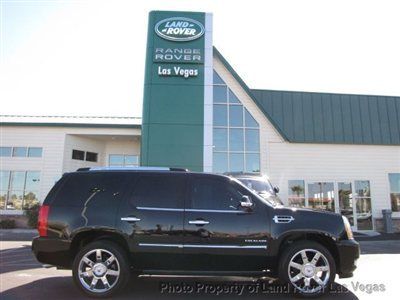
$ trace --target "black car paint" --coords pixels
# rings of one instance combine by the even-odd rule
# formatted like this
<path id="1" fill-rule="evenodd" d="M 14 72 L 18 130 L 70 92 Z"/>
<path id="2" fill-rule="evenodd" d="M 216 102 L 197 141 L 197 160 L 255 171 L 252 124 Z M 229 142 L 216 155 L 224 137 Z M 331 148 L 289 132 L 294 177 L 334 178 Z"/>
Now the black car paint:
<path id="1" fill-rule="evenodd" d="M 70 269 L 76 249 L 81 245 L 76 241 L 84 241 L 83 237 L 90 239 L 95 236 L 101 238 L 113 237 L 128 248 L 133 268 L 138 272 L 159 273 L 167 273 L 173 271 L 180 273 L 194 273 L 255 274 L 268 270 L 275 274 L 283 246 L 294 239 L 315 238 L 332 245 L 339 275 L 346 277 L 351 276 L 355 266 L 355 262 L 359 256 L 359 246 L 357 242 L 347 239 L 342 218 L 339 214 L 305 209 L 289 208 L 281 206 L 273 206 L 246 188 L 246 192 L 252 198 L 253 208 L 240 208 L 235 212 L 228 213 L 208 211 L 190 211 L 190 209 L 162 210 L 142 210 L 130 205 L 129 199 L 135 186 L 135 179 L 144 172 L 123 171 L 133 175 L 132 180 L 124 183 L 124 192 L 116 194 L 111 205 L 104 207 L 89 202 L 84 206 L 71 206 L 66 203 L 52 205 L 52 200 L 57 197 L 57 191 L 61 189 L 66 179 L 76 173 L 66 174 L 49 194 L 44 203 L 50 206 L 47 237 L 38 237 L 33 240 L 32 249 L 40 262 Z M 188 187 L 195 176 L 206 176 L 227 182 L 233 179 L 220 175 L 184 172 L 168 172 L 168 176 L 185 176 Z M 272 217 L 280 215 L 291 216 L 295 219 L 289 223 L 275 223 Z M 188 220 L 206 220 L 211 223 L 201 226 L 188 224 Z M 139 218 L 140 222 L 123 222 L 120 218 L 128 216 Z M 166 247 L 141 246 L 138 244 L 170 244 L 176 246 Z M 219 248 L 215 245 L 237 245 L 237 248 Z M 190 190 L 187 188 L 184 201 L 186 205 Z M 181 247 L 181 245 L 193 245 L 193 247 Z M 249 249 L 245 246 L 258 246 Z M 199 248 L 195 245 L 208 246 Z"/>

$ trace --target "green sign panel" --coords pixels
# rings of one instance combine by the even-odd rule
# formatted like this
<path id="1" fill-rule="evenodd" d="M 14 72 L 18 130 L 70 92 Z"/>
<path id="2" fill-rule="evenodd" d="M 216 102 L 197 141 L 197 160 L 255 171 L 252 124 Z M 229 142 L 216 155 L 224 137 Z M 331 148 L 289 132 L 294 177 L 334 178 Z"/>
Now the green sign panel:
<path id="1" fill-rule="evenodd" d="M 209 76 L 210 70 L 205 67 L 206 59 L 212 51 L 211 45 L 206 46 L 206 13 L 190 12 L 153 11 L 149 15 L 143 108 L 141 154 L 141 166 L 157 166 L 182 167 L 198 171 L 204 171 L 205 113 L 204 115 L 206 86 L 205 81 Z"/>

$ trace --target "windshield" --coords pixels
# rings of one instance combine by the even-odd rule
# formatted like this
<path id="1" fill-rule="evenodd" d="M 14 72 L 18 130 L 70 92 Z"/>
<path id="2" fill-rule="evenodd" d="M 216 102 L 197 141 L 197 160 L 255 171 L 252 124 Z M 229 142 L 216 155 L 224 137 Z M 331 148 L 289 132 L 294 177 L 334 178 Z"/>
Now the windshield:
<path id="1" fill-rule="evenodd" d="M 257 179 L 239 178 L 240 181 L 247 187 L 257 192 L 258 193 L 269 193 L 273 195 L 275 194 L 274 190 L 272 186 L 268 180 L 262 179 L 264 180 Z"/>
<path id="2" fill-rule="evenodd" d="M 239 180 L 235 178 L 231 178 L 231 180 L 235 182 L 244 188 L 248 191 L 255 197 L 262 201 L 263 202 L 268 204 L 272 206 L 276 206 L 278 204 L 270 199 L 262 197 L 257 193 L 254 189 L 250 188 L 240 180 Z"/>

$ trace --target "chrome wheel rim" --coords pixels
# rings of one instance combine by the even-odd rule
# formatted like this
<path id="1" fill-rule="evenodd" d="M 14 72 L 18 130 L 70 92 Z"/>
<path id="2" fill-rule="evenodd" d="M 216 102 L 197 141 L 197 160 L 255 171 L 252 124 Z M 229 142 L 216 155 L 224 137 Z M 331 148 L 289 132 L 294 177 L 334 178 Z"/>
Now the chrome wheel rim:
<path id="1" fill-rule="evenodd" d="M 329 281 L 330 275 L 330 267 L 327 258 L 320 252 L 314 249 L 303 249 L 292 256 L 288 266 L 288 273 L 291 284 L 299 291 L 303 293 L 316 293 L 321 291 L 325 288 Z"/>
<path id="2" fill-rule="evenodd" d="M 120 274 L 120 266 L 117 258 L 110 251 L 103 249 L 95 249 L 86 253 L 81 259 L 79 263 L 78 272 L 79 280 L 84 288 L 91 292 L 98 293 L 104 293 L 111 289 L 117 284 Z"/>

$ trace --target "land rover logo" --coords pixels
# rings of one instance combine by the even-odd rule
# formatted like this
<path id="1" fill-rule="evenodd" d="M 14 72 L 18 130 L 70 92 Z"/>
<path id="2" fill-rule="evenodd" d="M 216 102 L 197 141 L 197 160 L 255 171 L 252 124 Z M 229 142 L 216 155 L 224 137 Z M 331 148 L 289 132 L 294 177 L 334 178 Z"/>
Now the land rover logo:
<path id="1" fill-rule="evenodd" d="M 189 41 L 194 40 L 200 37 L 204 34 L 204 26 L 199 22 L 195 20 L 187 18 L 181 17 L 174 17 L 159 21 L 155 26 L 155 31 L 157 35 L 164 39 L 174 41 Z"/>

